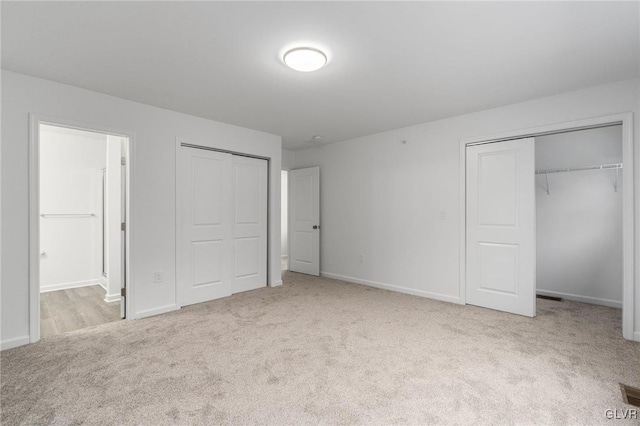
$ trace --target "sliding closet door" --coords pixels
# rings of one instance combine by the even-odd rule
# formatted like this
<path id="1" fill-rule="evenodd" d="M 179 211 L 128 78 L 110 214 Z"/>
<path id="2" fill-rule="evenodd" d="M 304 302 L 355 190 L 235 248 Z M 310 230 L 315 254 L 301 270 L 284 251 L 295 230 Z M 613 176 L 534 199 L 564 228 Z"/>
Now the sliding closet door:
<path id="1" fill-rule="evenodd" d="M 467 272 L 466 301 L 470 304 L 528 316 L 535 316 L 535 148 L 533 138 L 469 146 L 466 151 L 467 167 L 466 172 L 466 207 L 467 213 L 466 246 Z"/>
<path id="2" fill-rule="evenodd" d="M 234 200 L 233 225 L 234 269 L 232 288 L 233 293 L 250 290 L 266 286 L 267 282 L 267 211 L 268 169 L 266 160 L 237 156 L 233 156 L 232 165 L 233 172 L 232 189 Z"/>
<path id="3" fill-rule="evenodd" d="M 233 266 L 232 259 L 232 216 L 233 208 L 230 178 L 232 174 L 232 155 L 208 150 L 182 147 L 180 167 L 180 197 L 178 207 L 180 234 L 179 248 L 178 305 L 182 306 L 198 303 L 230 295 L 232 291 Z"/>

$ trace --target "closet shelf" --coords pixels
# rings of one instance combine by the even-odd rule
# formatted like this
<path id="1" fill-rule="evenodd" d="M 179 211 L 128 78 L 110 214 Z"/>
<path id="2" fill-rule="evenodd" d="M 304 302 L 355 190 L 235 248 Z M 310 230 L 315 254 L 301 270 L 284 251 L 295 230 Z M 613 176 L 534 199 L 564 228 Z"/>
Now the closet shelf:
<path id="1" fill-rule="evenodd" d="M 41 214 L 40 216 L 44 218 L 54 218 L 73 217 L 92 217 L 97 216 L 93 213 L 89 213 L 69 214 L 64 214 L 60 213 L 62 214 Z"/>
<path id="2" fill-rule="evenodd" d="M 536 170 L 535 173 L 538 174 L 545 174 L 554 173 L 569 172 L 591 170 L 615 170 L 624 168 L 622 163 L 614 163 L 612 164 L 606 164 L 586 167 L 576 168 L 551 169 L 541 170 Z"/>
<path id="3" fill-rule="evenodd" d="M 577 168 L 551 169 L 540 170 L 536 170 L 535 173 L 536 175 L 543 174 L 545 175 L 546 187 L 546 191 L 549 196 L 550 194 L 548 176 L 548 174 L 553 173 L 558 173 L 579 171 L 598 170 L 615 170 L 614 181 L 614 192 L 617 192 L 618 186 L 618 171 L 623 168 L 623 163 L 613 163 L 611 164 L 605 164 L 593 166 Z"/>

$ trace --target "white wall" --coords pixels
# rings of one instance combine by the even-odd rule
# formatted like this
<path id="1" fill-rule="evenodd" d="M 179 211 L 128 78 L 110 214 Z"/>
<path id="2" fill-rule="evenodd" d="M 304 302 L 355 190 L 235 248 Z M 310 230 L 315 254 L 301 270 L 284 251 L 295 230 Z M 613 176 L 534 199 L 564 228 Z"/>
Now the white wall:
<path id="1" fill-rule="evenodd" d="M 614 191 L 615 171 L 575 171 L 571 172 L 548 174 L 549 195 L 544 175 L 536 175 L 536 264 L 538 293 L 562 297 L 567 299 L 622 308 L 623 268 L 622 235 L 622 172 L 618 173 L 618 191 Z M 589 167 L 596 165 L 622 162 L 622 130 L 620 126 L 546 136 L 536 138 L 536 170 Z"/>
<path id="2" fill-rule="evenodd" d="M 635 162 L 639 164 L 638 133 L 639 79 L 597 87 L 424 124 L 296 152 L 295 167 L 321 166 L 321 270 L 327 275 L 455 302 L 460 300 L 459 252 L 460 224 L 460 139 L 631 111 L 635 112 Z M 640 288 L 636 277 L 635 330 L 640 331 Z M 636 165 L 636 207 L 640 187 Z M 364 262 L 358 262 L 358 254 L 364 254 Z M 636 231 L 640 230 L 636 213 Z"/>
<path id="3" fill-rule="evenodd" d="M 283 258 L 288 256 L 288 210 L 287 212 L 288 204 L 288 171 L 294 168 L 295 164 L 295 152 L 290 150 L 282 149 L 282 176 L 281 199 L 281 253 Z"/>
<path id="4" fill-rule="evenodd" d="M 281 137 L 170 111 L 90 91 L 2 70 L 2 147 L 1 166 L 2 200 L 1 331 L 2 349 L 26 343 L 29 338 L 28 233 L 28 179 L 29 113 L 37 113 L 126 132 L 134 132 L 132 170 L 132 216 L 130 226 L 132 263 L 130 267 L 133 305 L 129 307 L 133 316 L 142 317 L 176 309 L 175 253 L 175 166 L 176 138 L 199 144 L 270 158 L 270 183 L 269 224 L 271 257 L 269 283 L 274 286 L 280 283 L 280 197 Z M 163 283 L 153 283 L 153 271 L 164 271 Z"/>
<path id="5" fill-rule="evenodd" d="M 282 170 L 288 170 L 286 171 L 293 169 L 295 164 L 295 152 L 293 151 L 283 149 L 282 152 Z"/>
<path id="6" fill-rule="evenodd" d="M 106 136 L 98 134 L 42 125 L 41 132 L 40 180 L 40 214 L 76 214 L 93 213 L 93 217 L 40 217 L 40 291 L 48 291 L 99 284 L 102 275 L 102 170 L 106 164 Z"/>

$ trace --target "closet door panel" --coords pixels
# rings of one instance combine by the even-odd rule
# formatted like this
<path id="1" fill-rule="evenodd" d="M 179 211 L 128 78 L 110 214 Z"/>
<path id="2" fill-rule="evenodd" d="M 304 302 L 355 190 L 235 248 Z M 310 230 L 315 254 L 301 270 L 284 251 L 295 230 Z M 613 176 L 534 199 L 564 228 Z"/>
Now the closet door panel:
<path id="1" fill-rule="evenodd" d="M 466 301 L 470 304 L 527 316 L 535 316 L 535 147 L 533 138 L 492 143 L 467 147 L 466 248 Z"/>
<path id="2" fill-rule="evenodd" d="M 192 148 L 182 147 L 181 152 L 180 172 L 181 180 L 181 197 L 179 201 L 180 227 L 178 284 L 178 305 L 183 306 L 223 297 L 231 294 L 232 269 L 231 262 L 232 240 L 232 202 L 230 181 L 232 157 L 228 154 Z"/>
<path id="3" fill-rule="evenodd" d="M 267 282 L 267 228 L 268 164 L 266 160 L 234 156 L 232 168 L 232 187 L 234 211 L 233 216 L 233 241 L 234 271 L 232 287 L 234 293 L 250 290 L 266 286 Z"/>

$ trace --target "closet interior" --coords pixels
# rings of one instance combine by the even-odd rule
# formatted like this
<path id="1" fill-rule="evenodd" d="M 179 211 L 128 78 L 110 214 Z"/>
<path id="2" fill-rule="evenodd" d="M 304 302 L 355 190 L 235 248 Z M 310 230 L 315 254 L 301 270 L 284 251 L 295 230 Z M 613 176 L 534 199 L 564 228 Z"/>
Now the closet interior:
<path id="1" fill-rule="evenodd" d="M 538 296 L 622 308 L 623 271 L 622 214 L 622 129 L 620 125 L 536 137 L 536 283 Z"/>

